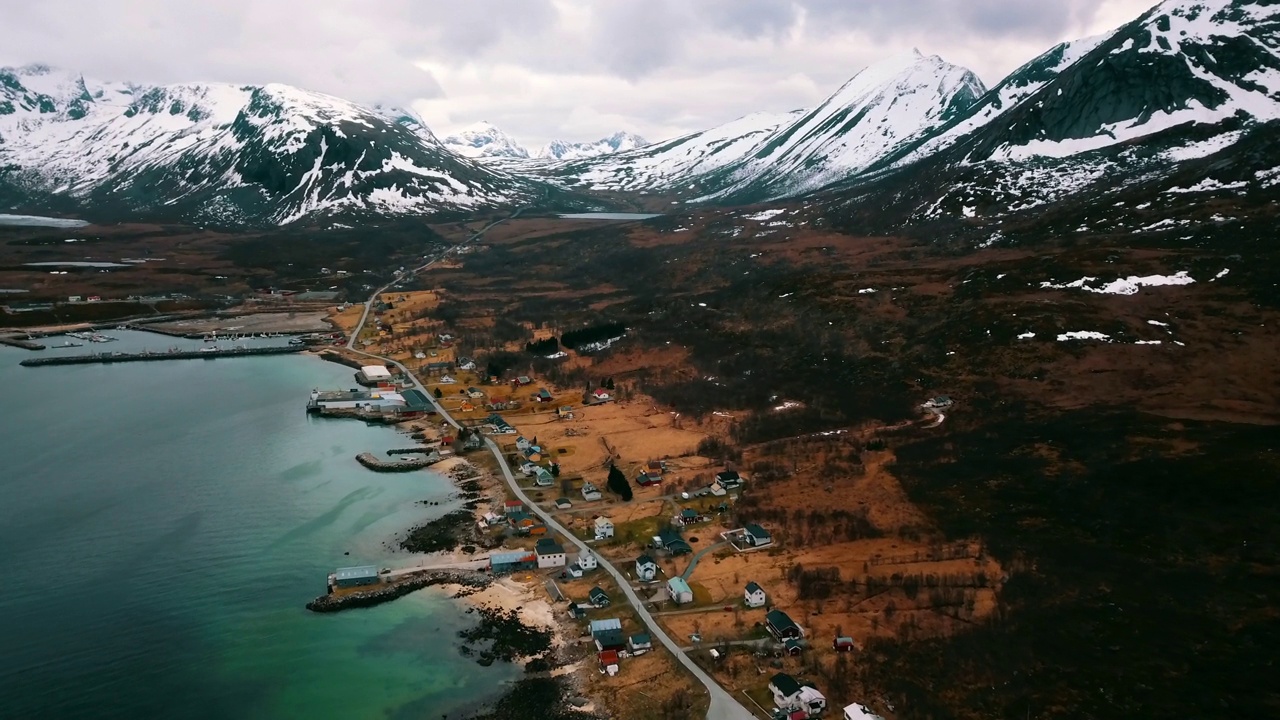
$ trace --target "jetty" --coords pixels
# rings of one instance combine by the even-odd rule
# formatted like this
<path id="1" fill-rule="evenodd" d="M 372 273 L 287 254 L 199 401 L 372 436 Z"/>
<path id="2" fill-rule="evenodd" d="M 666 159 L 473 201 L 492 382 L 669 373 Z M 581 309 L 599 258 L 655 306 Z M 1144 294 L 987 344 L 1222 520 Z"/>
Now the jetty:
<path id="1" fill-rule="evenodd" d="M 221 358 L 289 354 L 301 352 L 307 348 L 303 346 L 279 346 L 259 348 L 207 349 L 188 351 L 125 353 L 120 352 L 38 358 L 23 360 L 20 365 L 32 367 L 60 365 L 103 364 L 127 362 L 198 359 L 211 360 Z"/>
<path id="2" fill-rule="evenodd" d="M 45 345 L 33 341 L 30 336 L 25 337 L 9 336 L 0 336 L 0 344 L 11 346 L 28 350 L 40 350 L 47 349 Z"/>
<path id="3" fill-rule="evenodd" d="M 438 452 L 409 460 L 385 461 L 370 453 L 362 453 L 356 456 L 358 462 L 368 468 L 377 472 L 407 472 L 423 468 L 439 462 L 442 458 Z"/>
<path id="4" fill-rule="evenodd" d="M 308 610 L 319 613 L 330 613 L 352 608 L 370 607 L 391 601 L 420 589 L 436 585 L 447 584 L 478 588 L 486 587 L 490 581 L 489 576 L 479 571 L 455 569 L 438 569 L 416 570 L 392 577 L 382 573 L 368 585 L 351 588 L 340 588 L 331 582 L 328 592 L 306 604 Z"/>

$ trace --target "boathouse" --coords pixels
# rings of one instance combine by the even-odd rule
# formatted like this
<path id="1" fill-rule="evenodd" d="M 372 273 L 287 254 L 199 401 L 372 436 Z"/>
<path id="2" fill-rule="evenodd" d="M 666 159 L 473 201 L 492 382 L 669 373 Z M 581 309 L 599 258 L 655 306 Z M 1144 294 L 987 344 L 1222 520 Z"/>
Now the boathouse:
<path id="1" fill-rule="evenodd" d="M 376 566 L 370 565 L 366 566 L 357 566 L 337 569 L 334 575 L 334 585 L 339 588 L 348 588 L 378 584 L 380 580 Z"/>

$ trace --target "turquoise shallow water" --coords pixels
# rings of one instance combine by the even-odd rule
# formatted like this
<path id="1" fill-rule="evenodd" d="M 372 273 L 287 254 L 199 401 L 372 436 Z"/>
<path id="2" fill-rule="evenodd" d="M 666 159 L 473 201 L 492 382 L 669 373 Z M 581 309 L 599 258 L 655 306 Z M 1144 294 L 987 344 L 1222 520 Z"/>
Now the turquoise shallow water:
<path id="1" fill-rule="evenodd" d="M 143 333 L 107 331 L 121 342 L 37 353 L 0 347 L 0 630 L 6 653 L 0 668 L 0 716 L 18 718 L 435 718 L 494 695 L 518 673 L 510 666 L 479 667 L 456 652 L 456 634 L 471 618 L 438 591 L 423 591 L 377 608 L 321 616 L 303 609 L 335 566 L 364 563 L 408 565 L 411 557 L 390 551 L 393 539 L 409 527 L 456 506 L 423 507 L 418 500 L 447 501 L 454 489 L 445 479 L 428 472 L 382 475 L 367 471 L 353 460 L 359 451 L 383 452 L 406 439 L 391 429 L 306 416 L 305 396 L 312 387 L 350 387 L 350 369 L 308 357 L 277 357 L 33 368 L 18 367 L 20 359 L 60 353 L 199 345 Z"/>

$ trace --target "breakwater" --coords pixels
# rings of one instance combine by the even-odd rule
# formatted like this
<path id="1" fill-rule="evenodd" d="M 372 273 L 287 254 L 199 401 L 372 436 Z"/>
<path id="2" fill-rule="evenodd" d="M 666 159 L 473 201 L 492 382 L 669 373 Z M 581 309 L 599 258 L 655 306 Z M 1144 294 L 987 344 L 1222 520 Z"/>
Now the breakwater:
<path id="1" fill-rule="evenodd" d="M 307 604 L 306 608 L 314 612 L 325 613 L 337 612 L 346 609 L 375 606 L 397 599 L 415 591 L 431 586 L 445 584 L 453 584 L 482 589 L 490 583 L 490 577 L 477 571 L 447 570 L 427 570 L 420 573 L 412 573 L 367 589 L 339 595 L 332 592 L 316 598 Z"/>
<path id="2" fill-rule="evenodd" d="M 407 472 L 423 468 L 438 462 L 442 459 L 438 453 L 409 460 L 385 461 L 370 453 L 362 453 L 356 456 L 357 461 L 369 469 L 379 472 Z"/>
<path id="3" fill-rule="evenodd" d="M 306 349 L 302 346 L 276 346 L 276 347 L 183 351 L 131 353 L 100 353 L 81 355 L 39 358 L 24 360 L 19 365 L 33 367 L 59 365 L 97 364 L 128 362 L 196 359 L 215 359 L 220 358 L 286 354 L 300 352 Z"/>
<path id="4" fill-rule="evenodd" d="M 28 338 L 22 338 L 10 336 L 0 336 L 0 344 L 7 345 L 28 350 L 40 350 L 47 349 L 45 345 L 34 342 Z"/>

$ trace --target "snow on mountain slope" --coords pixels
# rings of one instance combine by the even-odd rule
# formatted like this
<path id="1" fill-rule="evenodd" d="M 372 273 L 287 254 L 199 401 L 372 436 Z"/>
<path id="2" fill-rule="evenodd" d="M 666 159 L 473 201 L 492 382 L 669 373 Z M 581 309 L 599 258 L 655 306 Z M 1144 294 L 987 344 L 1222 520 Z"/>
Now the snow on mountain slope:
<path id="1" fill-rule="evenodd" d="M 1167 0 L 1097 43 L 1021 103 L 986 125 L 967 142 L 967 157 L 973 161 L 988 159 L 1020 160 L 1049 157 L 1069 157 L 1156 134 L 1186 124 L 1212 125 L 1236 117 L 1263 122 L 1280 117 L 1280 13 L 1274 4 L 1236 0 Z"/>
<path id="2" fill-rule="evenodd" d="M 905 55 L 886 60 L 864 69 L 815 109 L 782 128 L 727 171 L 722 188 L 708 194 L 704 200 L 741 196 L 768 199 L 806 192 L 871 169 L 902 148 L 919 140 L 969 109 L 987 89 L 972 71 L 946 62 L 937 56 L 923 57 L 917 50 Z"/>
<path id="3" fill-rule="evenodd" d="M 815 109 L 779 115 L 753 114 L 717 128 L 612 157 L 557 166 L 553 172 L 594 188 L 617 190 L 653 189 L 693 191 L 702 201 L 755 200 L 776 198 L 803 192 L 867 171 L 965 111 L 986 90 L 979 79 L 966 69 L 914 52 L 867 67 Z"/>
<path id="4" fill-rule="evenodd" d="M 536 184 L 462 160 L 443 148 L 415 115 L 394 109 L 369 109 L 343 100 L 282 85 L 248 86 L 189 84 L 152 87 L 97 82 L 38 66 L 0 70 L 0 199 L 10 206 L 50 204 L 104 209 L 126 216 L 160 212 L 200 222 L 251 223 L 288 223 L 315 213 L 356 211 L 419 214 L 513 203 L 536 192 Z"/>
<path id="5" fill-rule="evenodd" d="M 605 190 L 648 190 L 675 186 L 725 166 L 741 158 L 780 127 L 801 115 L 803 110 L 789 113 L 755 113 L 710 129 L 615 155 L 556 165 L 550 170 L 554 175 L 571 179 L 594 189 Z"/>
<path id="6" fill-rule="evenodd" d="M 923 138 L 919 145 L 909 150 L 901 162 L 905 164 L 925 158 L 946 148 L 990 122 L 999 115 L 1012 109 L 1036 93 L 1041 87 L 1055 79 L 1061 71 L 1089 53 L 1108 37 L 1104 34 L 1060 44 L 1016 70 L 984 95 L 965 113 L 946 125 L 937 133 Z"/>
<path id="7" fill-rule="evenodd" d="M 572 143 L 560 140 L 555 140 L 541 148 L 533 154 L 534 158 L 557 160 L 576 160 L 632 150 L 649 145 L 648 141 L 634 134 L 621 131 L 595 142 L 583 143 Z"/>
<path id="8" fill-rule="evenodd" d="M 470 158 L 530 158 L 530 152 L 515 139 L 487 121 L 480 121 L 459 132 L 446 137 L 442 141 L 445 147 L 459 155 Z"/>

